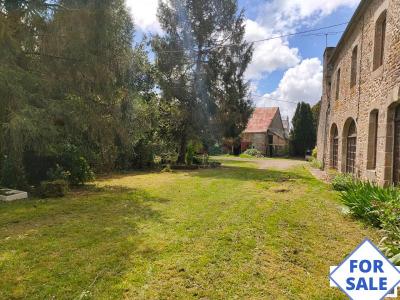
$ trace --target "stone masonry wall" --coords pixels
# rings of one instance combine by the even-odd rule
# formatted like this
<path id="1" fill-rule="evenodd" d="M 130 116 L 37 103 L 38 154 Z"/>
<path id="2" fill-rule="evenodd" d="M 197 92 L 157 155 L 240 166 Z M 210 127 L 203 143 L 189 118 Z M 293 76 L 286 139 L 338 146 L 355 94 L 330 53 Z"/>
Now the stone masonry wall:
<path id="1" fill-rule="evenodd" d="M 382 185 L 391 183 L 393 171 L 393 131 L 394 110 L 400 100 L 399 88 L 400 84 L 400 0 L 363 0 L 368 2 L 358 19 L 354 20 L 350 31 L 337 49 L 329 48 L 325 51 L 323 93 L 320 120 L 317 139 L 318 153 L 318 159 L 323 161 L 325 168 L 329 168 L 331 164 L 332 144 L 331 129 L 333 124 L 337 125 L 339 136 L 338 170 L 344 172 L 346 168 L 347 129 L 352 119 L 357 123 L 356 177 L 377 182 Z M 383 65 L 374 70 L 373 65 L 374 58 L 375 26 L 377 19 L 386 9 L 387 21 L 385 47 Z M 370 114 L 374 110 L 378 110 L 377 154 L 376 167 L 367 169 L 368 149 L 372 147 L 369 142 Z M 355 46 L 358 46 L 358 54 L 356 83 L 352 88 L 350 83 L 351 77 L 352 54 Z M 340 87 L 338 100 L 336 100 L 337 72 L 340 67 Z"/>

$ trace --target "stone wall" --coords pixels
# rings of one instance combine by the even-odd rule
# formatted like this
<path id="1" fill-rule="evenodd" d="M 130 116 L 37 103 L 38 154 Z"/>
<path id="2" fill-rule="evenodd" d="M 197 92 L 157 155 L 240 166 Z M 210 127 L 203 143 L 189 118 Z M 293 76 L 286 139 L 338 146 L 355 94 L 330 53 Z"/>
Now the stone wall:
<path id="1" fill-rule="evenodd" d="M 317 140 L 318 152 L 318 157 L 324 164 L 325 168 L 330 168 L 332 160 L 332 144 L 331 129 L 333 124 L 337 125 L 339 136 L 338 171 L 346 171 L 346 144 L 347 128 L 352 118 L 356 123 L 357 131 L 356 170 L 355 175 L 361 178 L 375 181 L 382 185 L 391 183 L 393 171 L 393 131 L 394 110 L 400 99 L 399 91 L 400 81 L 400 0 L 363 0 L 357 18 L 353 19 L 341 42 L 336 49 L 328 48 L 325 53 L 324 60 L 323 94 Z M 378 19 L 386 9 L 387 20 L 385 46 L 383 65 L 376 69 L 374 68 L 375 26 Z M 376 168 L 366 167 L 371 155 L 368 151 L 374 145 L 371 143 L 370 116 L 373 110 L 378 110 L 377 155 Z M 356 82 L 354 86 L 350 85 L 351 77 L 352 53 L 356 45 L 358 50 Z M 340 75 L 339 96 L 336 100 L 337 74 L 340 68 Z"/>

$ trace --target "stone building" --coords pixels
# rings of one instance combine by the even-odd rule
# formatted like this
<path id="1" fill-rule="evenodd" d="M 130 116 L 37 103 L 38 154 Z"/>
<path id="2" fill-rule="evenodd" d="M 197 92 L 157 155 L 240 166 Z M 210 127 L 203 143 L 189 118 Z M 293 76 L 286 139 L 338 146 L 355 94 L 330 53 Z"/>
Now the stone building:
<path id="1" fill-rule="evenodd" d="M 260 107 L 255 109 L 250 119 L 246 128 L 242 134 L 241 145 L 241 151 L 243 152 L 249 148 L 254 148 L 260 151 L 263 155 L 270 156 L 275 156 L 284 155 L 287 151 L 288 143 L 288 139 L 285 134 L 285 131 L 279 108 L 275 107 L 269 108 L 264 108 Z"/>
<path id="2" fill-rule="evenodd" d="M 323 162 L 325 168 L 334 168 L 341 172 L 351 173 L 362 179 L 376 182 L 381 185 L 400 184 L 400 0 L 362 0 L 336 48 L 327 48 L 324 55 L 323 92 L 317 141 L 318 153 L 318 159 Z"/>

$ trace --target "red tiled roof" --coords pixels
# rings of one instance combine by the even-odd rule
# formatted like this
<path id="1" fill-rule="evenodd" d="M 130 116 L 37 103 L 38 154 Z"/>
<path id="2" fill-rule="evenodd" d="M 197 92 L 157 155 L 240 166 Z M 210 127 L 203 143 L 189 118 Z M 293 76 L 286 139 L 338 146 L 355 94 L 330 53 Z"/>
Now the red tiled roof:
<path id="1" fill-rule="evenodd" d="M 252 117 L 250 119 L 244 132 L 245 133 L 258 133 L 267 132 L 268 129 L 279 108 L 275 107 L 270 107 L 272 108 L 256 108 L 253 113 Z"/>

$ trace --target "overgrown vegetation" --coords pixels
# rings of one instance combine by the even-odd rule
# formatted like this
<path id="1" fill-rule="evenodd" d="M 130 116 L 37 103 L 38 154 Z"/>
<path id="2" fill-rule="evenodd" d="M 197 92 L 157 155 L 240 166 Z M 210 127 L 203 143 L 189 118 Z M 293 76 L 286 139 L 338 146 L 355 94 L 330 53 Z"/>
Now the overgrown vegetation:
<path id="1" fill-rule="evenodd" d="M 322 162 L 317 159 L 313 157 L 311 157 L 310 162 L 311 167 L 318 169 L 320 169 L 320 171 L 323 167 L 323 166 Z"/>
<path id="2" fill-rule="evenodd" d="M 370 224 L 383 230 L 385 237 L 381 243 L 381 248 L 388 257 L 392 257 L 393 262 L 400 263 L 400 190 L 396 187 L 380 187 L 372 183 L 359 181 L 348 175 L 338 175 L 334 180 L 334 188 L 341 191 L 341 198 L 343 203 L 349 207 L 351 214 L 357 218 L 361 219 Z"/>
<path id="3" fill-rule="evenodd" d="M 166 34 L 134 44 L 134 26 L 123 0 L 100 1 L 96 0 L 81 1 L 59 0 L 18 1 L 6 0 L 0 3 L 0 184 L 8 187 L 25 188 L 32 185 L 38 187 L 42 181 L 64 180 L 73 185 L 79 185 L 93 178 L 93 173 L 151 167 L 158 156 L 161 164 L 177 161 L 191 164 L 195 154 L 189 145 L 200 143 L 204 151 L 221 144 L 224 138 L 237 138 L 246 124 L 252 109 L 248 94 L 248 85 L 243 76 L 252 55 L 252 46 L 244 43 L 244 15 L 238 10 L 236 1 L 213 0 L 209 1 L 170 1 L 168 5 L 160 4 L 159 21 Z M 150 44 L 156 56 L 154 65 L 149 60 L 147 50 Z M 235 43 L 235 47 L 218 47 L 225 42 Z"/>
<path id="4" fill-rule="evenodd" d="M 354 183 L 354 179 L 353 175 L 345 173 L 339 173 L 334 176 L 331 182 L 333 189 L 337 191 L 345 191 L 352 187 L 352 186 Z"/>

